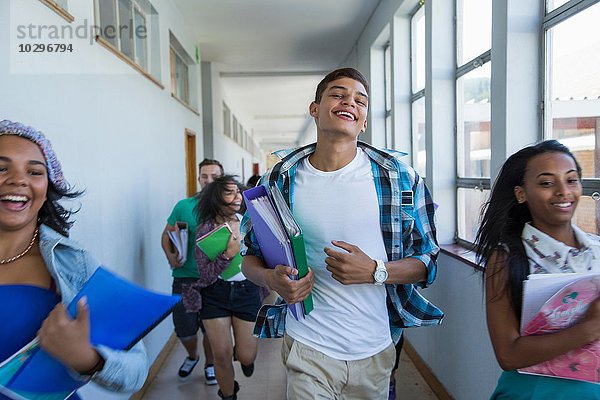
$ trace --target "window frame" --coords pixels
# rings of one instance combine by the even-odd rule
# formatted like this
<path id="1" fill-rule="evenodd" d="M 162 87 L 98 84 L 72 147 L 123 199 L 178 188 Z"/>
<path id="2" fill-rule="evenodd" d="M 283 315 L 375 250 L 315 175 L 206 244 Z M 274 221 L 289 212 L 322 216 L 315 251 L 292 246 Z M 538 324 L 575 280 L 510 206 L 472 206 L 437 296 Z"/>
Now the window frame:
<path id="1" fill-rule="evenodd" d="M 41 2 L 68 22 L 70 23 L 74 22 L 74 16 L 68 12 L 68 0 L 66 0 L 67 7 L 66 8 L 54 0 L 39 0 Z"/>
<path id="2" fill-rule="evenodd" d="M 153 15 L 158 16 L 158 13 L 149 1 L 147 3 L 151 12 L 147 12 L 143 5 L 139 4 L 141 0 L 128 0 L 131 6 L 131 20 L 133 25 L 129 28 L 136 30 L 134 18 L 136 6 L 140 13 L 140 15 L 144 18 L 146 35 L 144 42 L 145 65 L 136 62 L 136 38 L 131 35 L 129 44 L 131 47 L 131 57 L 126 54 L 122 49 L 122 39 L 120 34 L 115 33 L 114 44 L 110 39 L 97 34 L 95 38 L 96 42 L 136 70 L 155 84 L 162 90 L 164 87 L 160 81 L 161 69 L 161 63 L 160 56 L 153 61 L 153 53 L 155 52 L 160 55 L 160 40 L 153 34 L 154 30 L 159 31 L 158 23 L 153 22 Z M 106 26 L 112 25 L 114 30 L 120 31 L 120 17 L 119 4 L 120 0 L 96 0 L 94 3 L 95 17 L 95 22 L 97 26 L 105 27 L 104 22 L 109 22 Z M 112 6 L 112 21 L 102 21 L 101 16 L 101 2 L 106 7 L 109 1 Z M 154 68 L 155 72 L 151 72 Z"/>

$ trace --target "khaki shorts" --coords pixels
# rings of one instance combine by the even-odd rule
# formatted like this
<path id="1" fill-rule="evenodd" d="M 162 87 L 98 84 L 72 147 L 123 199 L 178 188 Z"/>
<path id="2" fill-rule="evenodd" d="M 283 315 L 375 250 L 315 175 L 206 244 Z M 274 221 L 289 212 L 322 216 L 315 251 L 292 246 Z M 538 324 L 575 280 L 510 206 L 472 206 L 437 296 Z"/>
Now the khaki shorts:
<path id="1" fill-rule="evenodd" d="M 368 358 L 359 360 L 345 361 L 334 359 L 316 350 L 293 339 L 286 334 L 283 339 L 282 352 L 282 359 L 287 371 L 287 400 L 311 400 L 315 399 L 340 400 L 388 400 L 388 395 L 390 375 L 394 365 L 396 351 L 394 345 L 390 344 L 385 350 Z"/>

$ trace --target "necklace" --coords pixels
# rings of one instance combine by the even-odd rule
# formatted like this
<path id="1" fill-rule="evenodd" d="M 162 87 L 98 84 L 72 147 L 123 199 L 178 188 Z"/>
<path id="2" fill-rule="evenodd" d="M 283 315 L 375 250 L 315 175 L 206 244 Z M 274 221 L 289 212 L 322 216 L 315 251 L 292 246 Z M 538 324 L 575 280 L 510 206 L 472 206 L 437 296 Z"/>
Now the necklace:
<path id="1" fill-rule="evenodd" d="M 29 252 L 33 245 L 37 237 L 39 228 L 36 227 L 36 229 L 32 238 L 29 244 L 25 250 L 19 254 L 15 256 L 8 259 L 6 259 L 0 260 L 0 265 L 2 265 L 10 263 L 19 259 Z"/>

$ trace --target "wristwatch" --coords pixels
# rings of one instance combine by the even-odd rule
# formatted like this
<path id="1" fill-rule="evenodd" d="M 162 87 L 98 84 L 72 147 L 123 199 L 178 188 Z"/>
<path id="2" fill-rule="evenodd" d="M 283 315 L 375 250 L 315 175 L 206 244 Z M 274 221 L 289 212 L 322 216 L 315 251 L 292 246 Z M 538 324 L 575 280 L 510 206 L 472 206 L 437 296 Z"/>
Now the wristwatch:
<path id="1" fill-rule="evenodd" d="M 375 260 L 376 264 L 376 268 L 373 274 L 374 280 L 375 285 L 382 285 L 388 278 L 388 273 L 385 265 L 383 261 L 381 260 Z"/>

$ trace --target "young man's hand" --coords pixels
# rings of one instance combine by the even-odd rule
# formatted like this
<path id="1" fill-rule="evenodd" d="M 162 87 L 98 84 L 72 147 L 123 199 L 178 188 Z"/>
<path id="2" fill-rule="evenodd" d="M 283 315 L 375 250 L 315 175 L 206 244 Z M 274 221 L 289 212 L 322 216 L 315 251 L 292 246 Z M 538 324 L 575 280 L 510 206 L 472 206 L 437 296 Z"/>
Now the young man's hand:
<path id="1" fill-rule="evenodd" d="M 182 266 L 182 265 L 178 260 L 179 257 L 177 251 L 171 253 L 168 252 L 164 254 L 166 254 L 168 261 L 169 264 L 172 269 L 178 268 Z"/>
<path id="2" fill-rule="evenodd" d="M 166 256 L 169 264 L 172 269 L 179 268 L 183 265 L 179 260 L 179 255 L 177 251 L 173 245 L 168 235 L 168 231 L 175 231 L 176 228 L 168 224 L 167 224 L 162 234 L 161 241 L 161 245 Z"/>
<path id="3" fill-rule="evenodd" d="M 289 304 L 293 304 L 304 300 L 310 293 L 313 287 L 314 281 L 314 273 L 310 268 L 307 275 L 303 278 L 296 280 L 290 278 L 298 274 L 297 269 L 288 266 L 278 265 L 267 275 L 267 282 L 269 287 L 280 295 Z"/>
<path id="4" fill-rule="evenodd" d="M 334 250 L 328 247 L 323 250 L 327 256 L 325 259 L 326 269 L 331 272 L 334 279 L 345 285 L 353 284 L 374 283 L 373 274 L 377 265 L 373 259 L 372 259 L 357 246 L 341 241 L 334 241 L 330 242 L 335 246 L 347 251 L 346 252 Z"/>

